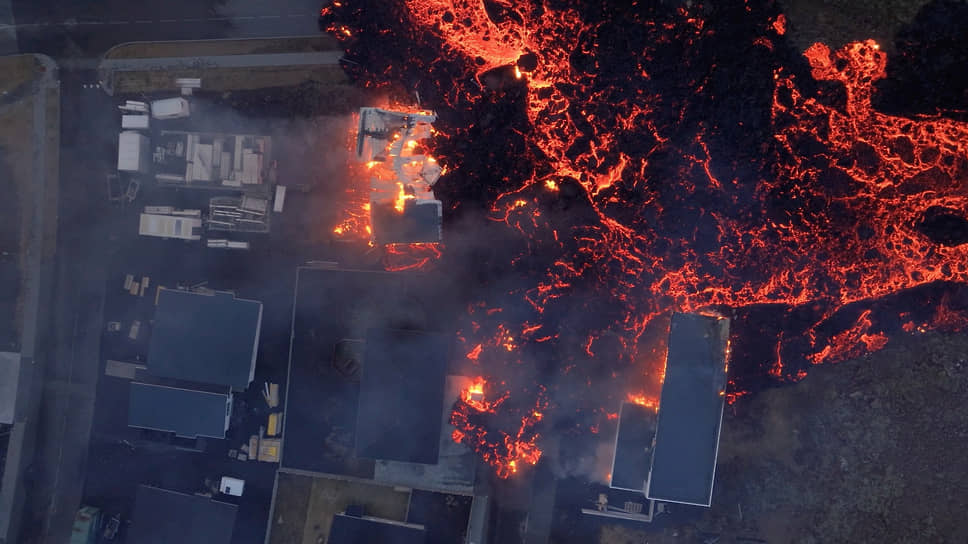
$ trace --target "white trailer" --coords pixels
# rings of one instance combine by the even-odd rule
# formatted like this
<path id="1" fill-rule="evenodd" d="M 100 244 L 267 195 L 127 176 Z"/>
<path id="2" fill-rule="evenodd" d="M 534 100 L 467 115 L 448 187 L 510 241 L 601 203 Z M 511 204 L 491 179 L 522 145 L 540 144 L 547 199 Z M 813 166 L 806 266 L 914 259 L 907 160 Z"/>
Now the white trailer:
<path id="1" fill-rule="evenodd" d="M 142 173 L 148 172 L 151 161 L 149 142 L 148 138 L 144 134 L 134 131 L 122 131 L 119 136 L 118 162 L 117 167 L 119 171 Z"/>
<path id="2" fill-rule="evenodd" d="M 151 102 L 151 109 L 152 117 L 160 120 L 182 118 L 190 116 L 190 111 L 189 102 L 184 98 L 178 97 L 173 98 L 158 100 Z"/>
<path id="3" fill-rule="evenodd" d="M 124 114 L 122 117 L 122 129 L 129 130 L 147 130 L 149 127 L 149 116 L 146 114 Z"/>
<path id="4" fill-rule="evenodd" d="M 202 221 L 200 218 L 162 215 L 142 213 L 140 217 L 139 235 L 152 236 L 167 238 L 175 238 L 187 240 L 201 240 Z"/>

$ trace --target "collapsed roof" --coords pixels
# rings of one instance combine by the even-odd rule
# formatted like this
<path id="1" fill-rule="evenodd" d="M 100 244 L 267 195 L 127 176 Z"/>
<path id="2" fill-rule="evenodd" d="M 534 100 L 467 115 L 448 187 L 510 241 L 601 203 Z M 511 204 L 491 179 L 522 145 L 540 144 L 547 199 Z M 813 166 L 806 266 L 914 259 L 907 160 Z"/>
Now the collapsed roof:
<path id="1" fill-rule="evenodd" d="M 432 189 L 443 170 L 433 157 L 426 154 L 425 142 L 431 138 L 436 115 L 429 112 L 407 112 L 368 107 L 360 109 L 356 151 L 357 160 L 366 164 L 370 178 L 370 210 L 374 241 L 381 244 L 439 242 L 441 238 L 441 203 L 434 195 Z"/>

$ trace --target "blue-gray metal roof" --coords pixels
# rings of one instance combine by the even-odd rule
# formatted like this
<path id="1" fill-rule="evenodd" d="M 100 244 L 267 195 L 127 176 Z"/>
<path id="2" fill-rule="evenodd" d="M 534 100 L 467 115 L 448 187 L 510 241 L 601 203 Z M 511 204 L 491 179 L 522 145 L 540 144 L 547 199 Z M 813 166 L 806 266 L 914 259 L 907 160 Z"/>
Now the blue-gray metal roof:
<path id="1" fill-rule="evenodd" d="M 356 434 L 356 454 L 361 457 L 429 464 L 435 464 L 438 458 L 449 339 L 447 335 L 408 330 L 384 329 L 370 329 L 367 333 L 362 371 Z"/>
<path id="2" fill-rule="evenodd" d="M 179 436 L 191 438 L 202 436 L 217 438 L 224 438 L 229 398 L 227 394 L 200 391 L 136 382 L 130 384 L 128 419 L 129 426 L 163 431 L 175 432 Z"/>
<path id="3" fill-rule="evenodd" d="M 237 299 L 230 293 L 202 294 L 178 290 L 164 289 L 160 293 L 152 331 L 147 364 L 149 373 L 159 377 L 210 384 L 225 385 L 237 391 L 244 391 L 249 384 L 261 326 L 262 304 L 256 301 Z"/>
<path id="4" fill-rule="evenodd" d="M 141 544 L 169 544 L 175 542 L 182 544 L 231 544 L 237 510 L 237 506 L 207 498 L 144 485 L 140 485 L 137 491 L 131 525 L 126 541 Z"/>
<path id="5" fill-rule="evenodd" d="M 724 401 L 725 369 L 728 346 L 729 320 L 721 317 L 692 314 L 674 314 L 671 322 L 665 378 L 660 399 L 655 442 L 647 491 L 649 499 L 707 506 L 711 500 Z"/>
<path id="6" fill-rule="evenodd" d="M 426 531 L 422 528 L 371 518 L 354 517 L 343 514 L 338 514 L 333 517 L 333 521 L 329 535 L 328 544 L 424 544 L 426 540 Z"/>
<path id="7" fill-rule="evenodd" d="M 610 485 L 614 488 L 643 492 L 649 472 L 652 443 L 655 434 L 656 414 L 653 408 L 632 403 L 623 403 L 620 411 Z"/>

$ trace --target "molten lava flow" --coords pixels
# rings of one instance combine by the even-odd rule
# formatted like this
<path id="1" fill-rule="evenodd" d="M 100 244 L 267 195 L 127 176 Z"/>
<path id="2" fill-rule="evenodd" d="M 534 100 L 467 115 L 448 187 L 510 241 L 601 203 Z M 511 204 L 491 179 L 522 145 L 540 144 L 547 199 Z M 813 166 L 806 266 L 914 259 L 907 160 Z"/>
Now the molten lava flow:
<path id="1" fill-rule="evenodd" d="M 499 409 L 509 397 L 510 393 L 506 391 L 492 397 L 493 393 L 492 388 L 484 377 L 477 377 L 463 390 L 450 418 L 450 422 L 455 428 L 452 434 L 453 441 L 467 444 L 481 456 L 483 460 L 493 466 L 497 475 L 505 479 L 527 465 L 535 465 L 543 454 L 537 444 L 539 434 L 533 429 L 543 419 L 543 412 L 547 407 L 543 388 L 539 388 L 536 395 L 537 399 L 533 407 L 516 416 L 517 426 L 515 433 L 489 430 L 488 419 L 497 416 Z"/>
<path id="2" fill-rule="evenodd" d="M 402 0 L 392 5 L 392 20 L 368 20 L 364 9 L 333 8 L 329 29 L 349 28 L 353 38 L 339 38 L 373 68 L 361 77 L 371 86 L 420 81 L 421 94 L 432 98 L 444 132 L 434 138 L 435 154 L 449 169 L 438 186 L 447 211 L 488 208 L 488 259 L 471 263 L 483 279 L 460 330 L 467 360 L 489 374 L 540 381 L 549 371 L 570 386 L 552 389 L 553 403 L 517 384 L 496 397 L 483 386 L 485 398 L 501 398 L 493 413 L 461 400 L 454 409 L 455 439 L 472 445 L 501 475 L 510 475 L 537 452 L 535 425 L 561 404 L 570 403 L 567 416 L 601 409 L 603 394 L 611 404 L 656 398 L 664 369 L 649 336 L 674 311 L 719 311 L 729 316 L 768 306 L 783 329 L 756 341 L 766 346 L 752 363 L 734 352 L 731 371 L 741 362 L 773 380 L 798 381 L 809 364 L 840 360 L 883 348 L 891 331 L 871 304 L 933 282 L 968 283 L 968 245 L 946 239 L 943 244 L 921 232 L 930 219 L 958 220 L 968 206 L 968 125 L 937 116 L 901 117 L 882 114 L 871 105 L 875 82 L 885 76 L 886 56 L 873 41 L 853 43 L 835 52 L 819 43 L 805 51 L 809 74 L 789 54 L 786 19 L 769 3 L 752 2 L 670 7 L 656 2 L 629 7 L 617 2 L 539 1 Z M 963 326 L 964 315 L 944 304 L 932 317 L 907 318 L 893 330 L 922 330 L 935 326 Z M 729 403 L 748 393 L 739 377 L 731 377 L 724 395 Z M 591 417 L 576 424 L 590 430 L 599 420 Z M 378 60 L 400 50 L 399 63 Z"/>

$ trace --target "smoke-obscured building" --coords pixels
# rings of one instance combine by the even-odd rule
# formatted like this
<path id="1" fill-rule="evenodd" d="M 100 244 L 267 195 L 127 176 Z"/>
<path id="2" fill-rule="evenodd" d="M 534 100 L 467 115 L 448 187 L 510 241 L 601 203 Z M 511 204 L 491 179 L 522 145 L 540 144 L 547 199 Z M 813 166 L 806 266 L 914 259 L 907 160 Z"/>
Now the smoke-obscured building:
<path id="1" fill-rule="evenodd" d="M 238 506 L 215 500 L 209 497 L 182 493 L 145 485 L 140 485 L 137 490 L 130 529 L 126 541 L 142 544 L 170 544 L 176 542 L 183 544 L 231 544 Z"/>

